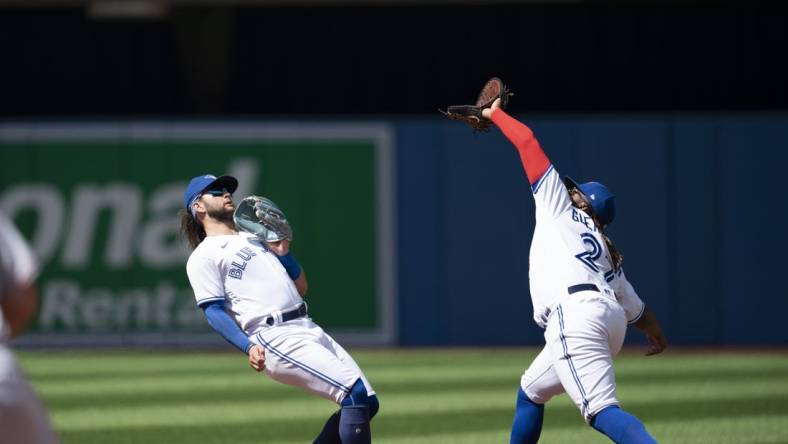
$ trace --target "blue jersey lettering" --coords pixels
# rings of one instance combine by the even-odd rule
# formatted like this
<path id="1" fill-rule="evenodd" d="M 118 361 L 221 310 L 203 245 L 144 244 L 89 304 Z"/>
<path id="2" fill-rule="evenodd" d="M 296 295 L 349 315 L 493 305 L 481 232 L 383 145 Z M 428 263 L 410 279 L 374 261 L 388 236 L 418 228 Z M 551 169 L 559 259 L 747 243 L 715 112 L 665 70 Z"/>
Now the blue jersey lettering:
<path id="1" fill-rule="evenodd" d="M 232 278 L 238 279 L 242 279 L 244 271 L 248 263 L 256 254 L 248 247 L 242 247 L 235 255 L 242 259 L 241 263 L 234 261 L 231 263 L 231 267 L 228 272 L 228 276 Z"/>
<path id="2" fill-rule="evenodd" d="M 572 209 L 572 220 L 579 223 L 583 225 L 591 231 L 596 233 L 597 229 L 593 221 L 591 217 L 587 216 L 573 208 Z"/>
<path id="3" fill-rule="evenodd" d="M 592 234 L 588 233 L 582 233 L 581 238 L 583 242 L 587 247 L 587 250 L 575 255 L 575 257 L 587 266 L 593 271 L 598 273 L 600 271 L 599 267 L 594 263 L 601 255 L 603 250 L 600 244 Z"/>

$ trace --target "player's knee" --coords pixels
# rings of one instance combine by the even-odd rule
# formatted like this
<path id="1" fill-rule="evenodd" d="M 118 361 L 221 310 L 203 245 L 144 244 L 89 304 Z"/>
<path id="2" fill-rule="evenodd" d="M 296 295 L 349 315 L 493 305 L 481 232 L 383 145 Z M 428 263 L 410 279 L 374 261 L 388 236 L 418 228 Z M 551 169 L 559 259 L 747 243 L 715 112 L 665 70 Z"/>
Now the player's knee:
<path id="1" fill-rule="evenodd" d="M 378 399 L 376 395 L 373 395 L 368 397 L 369 414 L 369 418 L 371 419 L 375 416 L 379 409 L 379 403 Z"/>
<path id="2" fill-rule="evenodd" d="M 549 401 L 550 397 L 546 397 L 530 391 L 527 393 L 520 387 L 518 391 L 518 403 L 522 398 L 523 402 L 527 402 L 539 405 L 544 405 Z"/>
<path id="3" fill-rule="evenodd" d="M 533 402 L 526 394 L 522 388 L 518 388 L 517 399 L 517 403 L 521 403 L 528 402 L 534 403 Z"/>
<path id="4" fill-rule="evenodd" d="M 526 404 L 537 404 L 530 399 L 525 393 L 522 387 L 520 387 L 517 391 L 517 405 Z"/>
<path id="5" fill-rule="evenodd" d="M 346 395 L 341 404 L 343 407 L 350 406 L 369 406 L 369 399 L 366 388 L 361 379 L 358 379 L 351 388 L 350 392 Z"/>

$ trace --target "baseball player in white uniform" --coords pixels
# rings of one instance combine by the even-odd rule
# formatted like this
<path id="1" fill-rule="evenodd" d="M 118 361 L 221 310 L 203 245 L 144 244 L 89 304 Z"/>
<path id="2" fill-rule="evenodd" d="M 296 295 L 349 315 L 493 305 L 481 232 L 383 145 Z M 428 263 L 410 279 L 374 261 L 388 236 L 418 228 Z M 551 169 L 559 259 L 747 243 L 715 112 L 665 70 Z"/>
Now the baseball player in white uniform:
<path id="1" fill-rule="evenodd" d="M 182 228 L 194 250 L 188 260 L 186 269 L 198 306 L 203 309 L 209 324 L 230 343 L 247 355 L 251 367 L 282 383 L 298 387 L 339 404 L 341 408 L 331 416 L 314 442 L 354 444 L 371 442 L 369 421 L 378 411 L 379 405 L 375 392 L 352 357 L 307 315 L 307 307 L 303 300 L 308 287 L 305 274 L 289 250 L 289 240 L 262 242 L 255 235 L 237 231 L 233 220 L 234 204 L 231 197 L 239 183 L 232 176 L 203 175 L 192 179 L 184 194 L 185 210 L 182 215 Z"/>
<path id="2" fill-rule="evenodd" d="M 614 198 L 607 188 L 596 182 L 577 184 L 569 178 L 562 180 L 529 128 L 499 109 L 500 98 L 481 114 L 492 121 L 517 148 L 533 192 L 536 222 L 530 253 L 529 281 L 535 321 L 545 332 L 546 345 L 521 377 L 510 443 L 536 443 L 540 437 L 545 403 L 554 396 L 566 392 L 575 403 L 587 423 L 617 443 L 656 443 L 637 418 L 619 407 L 612 358 L 621 350 L 628 323 L 644 331 L 651 345 L 647 355 L 663 352 L 666 342 L 655 316 L 645 305 L 626 278 L 621 263 L 622 257 L 602 230 L 613 221 L 615 213 Z"/>
<path id="3" fill-rule="evenodd" d="M 52 427 L 46 410 L 30 385 L 21 369 L 17 364 L 12 352 L 5 344 L 8 339 L 21 333 L 35 314 L 37 305 L 37 293 L 34 280 L 38 272 L 38 267 L 32 251 L 8 218 L 0 212 L 0 443 L 29 444 L 53 444 L 59 441 Z"/>

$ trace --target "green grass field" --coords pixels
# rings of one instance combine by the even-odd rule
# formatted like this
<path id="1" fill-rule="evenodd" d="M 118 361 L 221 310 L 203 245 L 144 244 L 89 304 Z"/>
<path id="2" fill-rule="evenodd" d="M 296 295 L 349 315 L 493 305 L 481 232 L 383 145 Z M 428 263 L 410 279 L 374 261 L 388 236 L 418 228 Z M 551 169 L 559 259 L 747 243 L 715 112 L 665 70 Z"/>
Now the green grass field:
<path id="1" fill-rule="evenodd" d="M 273 382 L 249 369 L 242 354 L 230 352 L 65 352 L 19 351 L 19 359 L 48 408 L 65 444 L 114 443 L 307 443 L 316 435 L 335 406 L 329 402 Z M 619 395 L 624 407 L 641 418 L 661 443 L 788 443 L 788 353 L 691 353 L 674 351 L 652 358 L 626 352 L 616 359 Z M 536 353 L 536 349 L 466 349 L 362 350 L 350 350 L 377 390 L 382 409 L 372 424 L 374 443 L 507 443 L 519 376 Z M 575 408 L 564 394 L 548 403 L 541 443 L 603 443 L 610 442 L 585 424 Z"/>

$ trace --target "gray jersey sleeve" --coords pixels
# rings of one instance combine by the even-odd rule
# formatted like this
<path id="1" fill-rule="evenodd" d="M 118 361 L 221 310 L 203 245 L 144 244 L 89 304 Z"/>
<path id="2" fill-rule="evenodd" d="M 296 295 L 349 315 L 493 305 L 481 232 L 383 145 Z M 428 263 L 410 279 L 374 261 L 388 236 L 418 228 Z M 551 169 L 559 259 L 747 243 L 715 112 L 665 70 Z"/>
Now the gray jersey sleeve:
<path id="1" fill-rule="evenodd" d="M 37 262 L 34 254 L 20 233 L 9 219 L 0 211 L 0 298 L 6 297 L 21 286 L 32 283 L 36 277 L 38 272 Z"/>

